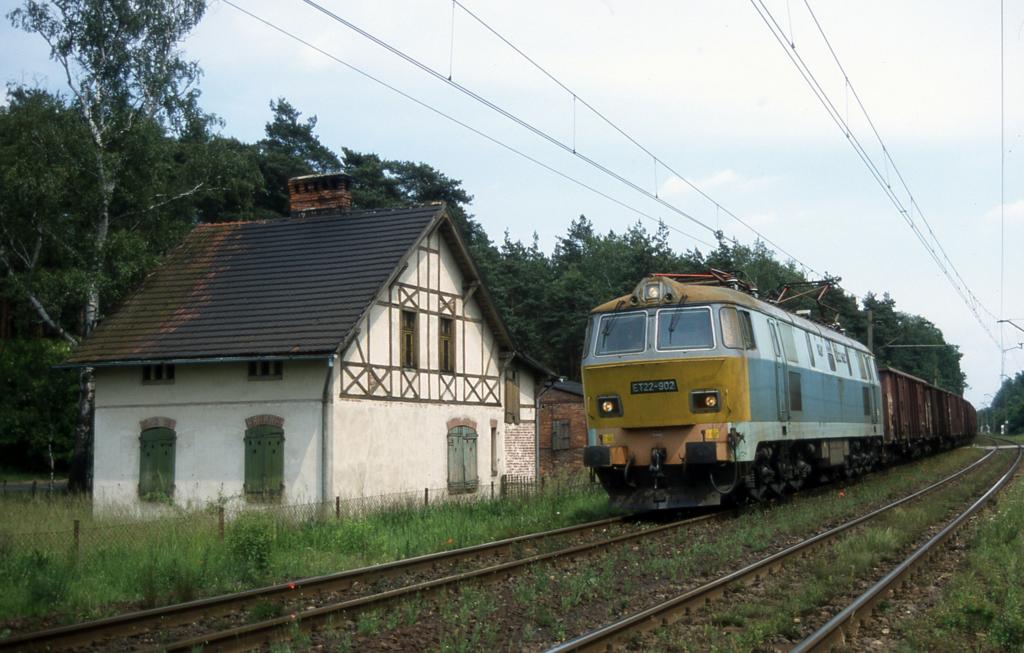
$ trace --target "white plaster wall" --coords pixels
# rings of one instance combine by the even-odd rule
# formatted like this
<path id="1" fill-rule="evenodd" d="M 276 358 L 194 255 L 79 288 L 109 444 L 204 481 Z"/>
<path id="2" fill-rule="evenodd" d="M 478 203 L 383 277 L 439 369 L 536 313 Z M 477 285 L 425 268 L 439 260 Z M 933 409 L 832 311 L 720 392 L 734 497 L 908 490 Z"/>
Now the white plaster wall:
<path id="1" fill-rule="evenodd" d="M 477 434 L 477 470 L 481 488 L 487 487 L 491 479 L 491 420 L 497 421 L 498 475 L 504 473 L 502 408 L 498 407 L 369 400 L 343 398 L 335 400 L 332 451 L 332 486 L 336 495 L 345 498 L 421 491 L 425 488 L 438 489 L 447 487 L 447 424 L 450 419 L 463 418 L 475 422 Z"/>
<path id="2" fill-rule="evenodd" d="M 140 367 L 97 369 L 94 472 L 94 504 L 99 507 L 138 503 L 139 441 L 140 421 L 153 417 L 167 417 L 176 421 L 175 485 L 174 502 L 180 505 L 203 503 L 223 497 L 241 497 L 244 479 L 244 448 L 245 418 L 268 413 L 285 419 L 284 503 L 314 502 L 320 500 L 321 401 L 327 363 L 322 361 L 285 361 L 281 380 L 248 381 L 246 364 L 176 365 L 176 378 L 173 384 L 142 385 Z"/>

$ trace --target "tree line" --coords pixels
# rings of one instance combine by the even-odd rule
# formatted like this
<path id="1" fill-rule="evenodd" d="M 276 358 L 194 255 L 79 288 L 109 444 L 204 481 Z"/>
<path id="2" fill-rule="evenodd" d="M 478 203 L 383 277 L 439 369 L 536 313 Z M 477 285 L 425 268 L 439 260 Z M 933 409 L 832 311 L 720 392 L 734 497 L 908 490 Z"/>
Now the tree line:
<path id="1" fill-rule="evenodd" d="M 653 272 L 694 272 L 714 268 L 739 273 L 767 294 L 787 284 L 809 281 L 793 262 L 781 261 L 761 242 L 743 246 L 720 235 L 715 249 L 674 251 L 664 225 L 650 231 L 638 222 L 618 231 L 598 232 L 584 215 L 571 220 L 550 254 L 541 249 L 536 237 L 525 243 L 508 235 L 495 243 L 471 212 L 473 198 L 462 184 L 425 163 L 393 160 L 323 143 L 316 132 L 317 116 L 306 117 L 284 97 L 271 100 L 263 139 L 250 144 L 224 134 L 224 121 L 199 106 L 199 64 L 184 59 L 177 45 L 203 17 L 203 0 L 168 0 L 140 4 L 125 0 L 30 0 L 7 15 L 14 25 L 45 38 L 68 83 L 60 92 L 17 84 L 7 88 L 8 105 L 0 107 L 0 410 L 0 455 L 9 467 L 68 470 L 72 488 L 87 489 L 89 479 L 93 393 L 92 370 L 67 371 L 52 368 L 106 315 L 110 314 L 193 226 L 204 222 L 285 219 L 288 212 L 287 179 L 298 175 L 341 170 L 351 176 L 354 209 L 384 208 L 444 201 L 465 239 L 520 348 L 564 376 L 577 379 L 588 310 L 631 289 L 644 276 Z M 879 366 L 892 365 L 960 393 L 965 381 L 955 347 L 897 348 L 897 344 L 946 344 L 941 331 L 923 317 L 899 312 L 892 297 L 868 295 L 861 304 L 838 288 L 828 295 L 829 309 L 803 298 L 792 306 L 838 324 L 851 336 L 865 341 L 870 309 Z"/>

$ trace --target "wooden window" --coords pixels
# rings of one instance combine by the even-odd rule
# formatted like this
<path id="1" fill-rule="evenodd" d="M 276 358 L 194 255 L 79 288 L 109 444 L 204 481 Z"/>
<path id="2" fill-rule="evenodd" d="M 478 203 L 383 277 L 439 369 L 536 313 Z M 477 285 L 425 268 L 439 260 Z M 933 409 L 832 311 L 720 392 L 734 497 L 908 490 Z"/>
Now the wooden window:
<path id="1" fill-rule="evenodd" d="M 251 380 L 270 380 L 281 379 L 283 375 L 283 361 L 250 361 L 248 365 L 248 378 Z"/>
<path id="2" fill-rule="evenodd" d="M 401 314 L 400 353 L 402 367 L 413 369 L 418 368 L 417 331 L 417 312 L 402 310 Z"/>
<path id="3" fill-rule="evenodd" d="M 455 371 L 454 359 L 455 357 L 454 340 L 454 319 L 442 317 L 439 320 L 439 368 L 441 372 L 452 373 Z"/>
<path id="4" fill-rule="evenodd" d="M 800 373 L 789 371 L 789 396 L 790 410 L 798 412 L 802 411 L 802 398 L 801 377 Z"/>
<path id="5" fill-rule="evenodd" d="M 751 316 L 749 312 L 745 311 L 739 311 L 740 323 L 741 330 L 745 346 L 748 349 L 756 349 L 756 344 L 752 324 Z"/>
<path id="6" fill-rule="evenodd" d="M 143 383 L 157 384 L 158 383 L 173 383 L 175 378 L 175 368 L 174 364 L 152 364 L 150 365 L 144 365 L 142 369 L 142 379 Z"/>
<path id="7" fill-rule="evenodd" d="M 477 434 L 473 429 L 467 426 L 457 426 L 448 431 L 447 439 L 448 443 L 448 488 L 451 493 L 474 492 L 478 486 L 477 469 Z"/>
<path id="8" fill-rule="evenodd" d="M 139 496 L 144 500 L 160 500 L 172 496 L 174 485 L 175 449 L 176 434 L 172 429 L 161 427 L 142 430 L 140 437 L 140 449 Z"/>
<path id="9" fill-rule="evenodd" d="M 506 370 L 505 385 L 505 422 L 509 424 L 518 424 L 521 418 L 520 411 L 520 397 L 518 381 L 518 371 L 514 368 L 510 368 Z"/>
<path id="10" fill-rule="evenodd" d="M 244 489 L 247 498 L 251 500 L 272 500 L 280 497 L 284 488 L 283 476 L 284 458 L 284 432 L 280 427 L 269 425 L 262 425 L 247 429 L 245 434 Z"/>
<path id="11" fill-rule="evenodd" d="M 554 450 L 565 450 L 570 448 L 570 424 L 569 420 L 553 420 L 552 425 L 552 433 L 551 448 Z"/>

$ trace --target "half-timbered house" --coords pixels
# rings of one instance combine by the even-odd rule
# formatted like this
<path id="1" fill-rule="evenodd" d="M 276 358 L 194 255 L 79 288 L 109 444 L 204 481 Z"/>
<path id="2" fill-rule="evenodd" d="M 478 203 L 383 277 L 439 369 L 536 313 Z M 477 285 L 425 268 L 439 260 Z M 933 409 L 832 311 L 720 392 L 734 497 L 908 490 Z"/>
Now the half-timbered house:
<path id="1" fill-rule="evenodd" d="M 309 502 L 439 488 L 452 493 L 474 492 L 504 473 L 536 473 L 535 395 L 547 372 L 518 352 L 444 204 L 384 210 L 352 211 L 347 177 L 337 174 L 291 179 L 292 217 L 271 221 L 200 224 L 119 310 L 103 321 L 66 362 L 66 366 L 91 366 L 96 370 L 94 496 L 99 505 L 158 499 L 187 504 L 222 498 L 257 501 Z"/>

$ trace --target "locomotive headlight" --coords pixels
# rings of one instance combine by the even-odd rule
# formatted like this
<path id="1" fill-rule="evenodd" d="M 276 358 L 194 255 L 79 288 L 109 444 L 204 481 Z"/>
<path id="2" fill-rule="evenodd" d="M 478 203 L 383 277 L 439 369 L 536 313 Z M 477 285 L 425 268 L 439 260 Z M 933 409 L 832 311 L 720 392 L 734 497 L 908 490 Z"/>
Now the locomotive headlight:
<path id="1" fill-rule="evenodd" d="M 718 390 L 703 390 L 691 392 L 690 397 L 691 408 L 692 412 L 718 412 L 720 409 L 720 396 Z"/>
<path id="2" fill-rule="evenodd" d="M 644 294 L 645 301 L 651 302 L 652 301 L 657 301 L 661 296 L 661 285 L 658 283 L 653 283 L 645 285 Z"/>
<path id="3" fill-rule="evenodd" d="M 622 415 L 622 406 L 619 397 L 614 396 L 604 396 L 598 397 L 598 411 L 600 417 L 617 417 Z"/>

